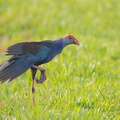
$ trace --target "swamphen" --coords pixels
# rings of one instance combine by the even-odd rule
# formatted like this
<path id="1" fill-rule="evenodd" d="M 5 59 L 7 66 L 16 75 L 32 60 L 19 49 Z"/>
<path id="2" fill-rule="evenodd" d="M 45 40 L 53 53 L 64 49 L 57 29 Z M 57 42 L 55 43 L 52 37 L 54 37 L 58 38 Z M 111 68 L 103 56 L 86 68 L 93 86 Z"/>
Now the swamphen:
<path id="1" fill-rule="evenodd" d="M 61 53 L 64 47 L 70 44 L 74 44 L 79 45 L 79 42 L 74 38 L 75 37 L 71 35 L 67 35 L 65 36 L 53 41 L 49 40 L 38 42 L 26 42 L 18 43 L 9 47 L 8 48 L 6 52 L 8 53 L 5 55 L 13 55 L 1 65 L 0 66 L 0 79 L 1 83 L 5 82 L 5 81 L 9 80 L 9 82 L 16 78 L 22 74 L 30 68 L 32 73 L 32 93 L 34 93 L 35 92 L 34 83 L 36 73 L 37 69 L 41 71 L 41 73 L 40 80 L 36 80 L 37 83 L 43 83 L 46 79 L 46 73 L 44 68 L 39 67 L 37 66 L 48 62 L 52 60 L 56 55 Z"/>

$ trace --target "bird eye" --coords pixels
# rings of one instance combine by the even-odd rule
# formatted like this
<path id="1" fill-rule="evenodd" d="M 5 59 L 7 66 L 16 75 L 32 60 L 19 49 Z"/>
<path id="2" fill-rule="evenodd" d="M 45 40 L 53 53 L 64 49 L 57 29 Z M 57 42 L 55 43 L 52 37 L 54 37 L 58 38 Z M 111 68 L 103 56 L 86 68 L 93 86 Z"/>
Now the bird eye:
<path id="1" fill-rule="evenodd" d="M 71 39 L 70 36 L 69 39 Z"/>

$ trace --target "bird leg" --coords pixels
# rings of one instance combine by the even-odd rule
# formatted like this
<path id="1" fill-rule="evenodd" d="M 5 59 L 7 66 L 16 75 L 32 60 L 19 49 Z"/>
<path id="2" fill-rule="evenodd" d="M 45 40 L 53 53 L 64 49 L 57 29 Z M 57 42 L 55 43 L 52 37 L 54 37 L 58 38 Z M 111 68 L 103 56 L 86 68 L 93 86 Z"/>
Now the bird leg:
<path id="1" fill-rule="evenodd" d="M 32 100 L 34 104 L 35 102 L 34 93 L 35 93 L 34 80 L 33 78 L 32 83 Z"/>
<path id="2" fill-rule="evenodd" d="M 32 77 L 32 100 L 34 104 L 35 102 L 34 94 L 35 92 L 34 81 L 37 69 L 31 67 Z"/>
<path id="3" fill-rule="evenodd" d="M 46 79 L 46 73 L 44 68 L 39 67 L 35 65 L 32 66 L 32 67 L 37 69 L 41 71 L 40 80 L 37 79 L 36 82 L 37 83 L 39 84 L 44 82 Z"/>

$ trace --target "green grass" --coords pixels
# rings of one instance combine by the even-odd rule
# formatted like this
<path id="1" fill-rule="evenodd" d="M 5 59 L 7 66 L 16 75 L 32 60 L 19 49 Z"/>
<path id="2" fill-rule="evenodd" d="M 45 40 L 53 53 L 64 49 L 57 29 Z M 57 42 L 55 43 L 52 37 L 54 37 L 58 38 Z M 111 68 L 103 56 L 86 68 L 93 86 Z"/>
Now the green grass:
<path id="1" fill-rule="evenodd" d="M 4 56 L 5 51 L 7 47 L 18 42 L 29 41 L 38 41 L 48 39 L 56 39 L 60 37 L 65 35 L 70 34 L 74 35 L 79 41 L 81 45 L 79 46 L 72 45 L 65 48 L 63 52 L 48 64 L 42 65 L 46 70 L 47 74 L 47 80 L 42 84 L 35 84 L 36 92 L 35 94 L 36 104 L 31 103 L 32 98 L 31 91 L 31 74 L 29 70 L 25 73 L 12 82 L 8 84 L 9 83 L 0 84 L 0 120 L 4 119 L 7 120 L 120 120 L 120 5 L 120 1 L 118 0 L 71 0 L 61 1 L 53 0 L 50 1 L 46 0 L 29 0 L 25 1 L 21 0 L 0 0 L 0 64 L 8 58 Z M 37 77 L 39 77 L 39 73 L 37 73 Z"/>

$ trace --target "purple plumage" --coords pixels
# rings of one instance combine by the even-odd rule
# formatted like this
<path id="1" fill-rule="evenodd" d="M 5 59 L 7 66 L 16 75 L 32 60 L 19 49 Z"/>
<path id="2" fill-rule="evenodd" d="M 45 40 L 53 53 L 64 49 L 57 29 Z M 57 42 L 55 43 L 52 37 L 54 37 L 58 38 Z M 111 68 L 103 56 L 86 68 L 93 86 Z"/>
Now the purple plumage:
<path id="1" fill-rule="evenodd" d="M 16 44 L 9 47 L 8 48 L 6 52 L 8 53 L 5 55 L 12 55 L 12 57 L 11 57 L 7 60 L 1 65 L 0 66 L 0 79 L 1 83 L 5 82 L 7 80 L 11 81 L 22 74 L 30 68 L 31 68 L 32 74 L 32 79 L 34 80 L 36 73 L 36 72 L 38 68 L 41 72 L 41 75 L 40 80 L 37 80 L 37 83 L 42 83 L 46 78 L 45 69 L 37 66 L 46 63 L 52 60 L 57 54 L 61 53 L 64 47 L 70 44 L 74 44 L 79 45 L 79 42 L 71 35 L 67 35 L 65 36 L 53 41 L 48 40 L 39 42 L 25 42 Z"/>

